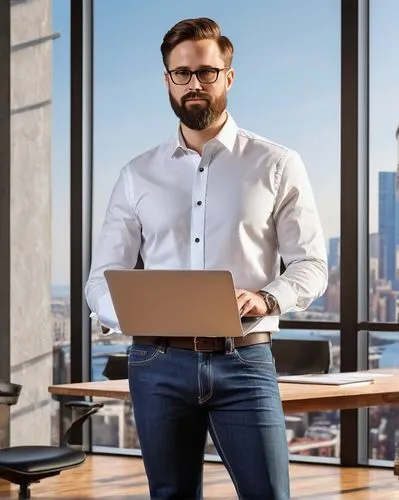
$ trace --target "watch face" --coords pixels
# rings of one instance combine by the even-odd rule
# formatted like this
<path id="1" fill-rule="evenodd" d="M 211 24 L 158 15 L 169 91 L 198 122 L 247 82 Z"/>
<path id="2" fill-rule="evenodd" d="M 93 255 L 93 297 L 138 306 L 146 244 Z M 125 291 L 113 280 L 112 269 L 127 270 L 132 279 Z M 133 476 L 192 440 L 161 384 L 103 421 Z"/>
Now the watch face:
<path id="1" fill-rule="evenodd" d="M 276 299 L 273 295 L 269 294 L 264 298 L 266 298 L 266 302 L 270 311 L 273 312 L 277 305 L 277 301 Z"/>

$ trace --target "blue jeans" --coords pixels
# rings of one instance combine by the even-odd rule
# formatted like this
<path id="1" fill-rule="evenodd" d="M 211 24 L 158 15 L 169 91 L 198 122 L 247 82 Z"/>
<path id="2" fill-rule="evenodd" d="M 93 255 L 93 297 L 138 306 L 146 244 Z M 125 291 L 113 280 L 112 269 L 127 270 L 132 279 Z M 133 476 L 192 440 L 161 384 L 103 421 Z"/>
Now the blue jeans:
<path id="1" fill-rule="evenodd" d="M 289 500 L 288 452 L 284 419 L 270 344 L 261 344 L 237 348 L 233 352 L 205 353 L 160 346 L 146 345 L 134 343 L 129 351 L 129 381 L 136 424 L 152 500 L 197 500 L 202 498 L 202 480 L 204 447 L 208 430 L 234 484 L 239 498 L 245 500 Z"/>

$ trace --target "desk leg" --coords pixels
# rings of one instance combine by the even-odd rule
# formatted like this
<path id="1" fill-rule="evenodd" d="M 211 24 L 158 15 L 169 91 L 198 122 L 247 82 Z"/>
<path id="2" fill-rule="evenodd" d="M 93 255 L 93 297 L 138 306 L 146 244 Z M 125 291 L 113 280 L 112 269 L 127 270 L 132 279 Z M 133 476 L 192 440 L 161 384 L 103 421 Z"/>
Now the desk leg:
<path id="1" fill-rule="evenodd" d="M 399 413 L 398 408 L 396 405 L 395 420 L 395 425 L 394 440 L 396 448 L 395 449 L 394 471 L 394 476 L 399 476 L 399 439 L 397 438 L 399 431 Z"/>

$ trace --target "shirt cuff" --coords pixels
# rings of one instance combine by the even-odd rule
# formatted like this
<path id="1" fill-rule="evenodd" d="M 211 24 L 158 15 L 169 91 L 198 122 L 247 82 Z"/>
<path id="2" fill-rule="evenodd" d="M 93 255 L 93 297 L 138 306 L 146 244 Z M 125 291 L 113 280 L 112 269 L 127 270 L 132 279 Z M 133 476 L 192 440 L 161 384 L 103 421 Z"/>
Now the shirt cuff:
<path id="1" fill-rule="evenodd" d="M 117 332 L 121 332 L 118 319 L 115 311 L 111 297 L 109 292 L 104 293 L 97 301 L 96 313 L 95 314 L 100 324 L 105 327 L 111 330 L 112 333 Z"/>
<path id="2" fill-rule="evenodd" d="M 283 278 L 279 277 L 267 285 L 262 290 L 271 294 L 275 297 L 278 303 L 280 311 L 280 316 L 290 311 L 295 310 L 297 302 L 297 294 L 290 284 L 286 282 Z"/>

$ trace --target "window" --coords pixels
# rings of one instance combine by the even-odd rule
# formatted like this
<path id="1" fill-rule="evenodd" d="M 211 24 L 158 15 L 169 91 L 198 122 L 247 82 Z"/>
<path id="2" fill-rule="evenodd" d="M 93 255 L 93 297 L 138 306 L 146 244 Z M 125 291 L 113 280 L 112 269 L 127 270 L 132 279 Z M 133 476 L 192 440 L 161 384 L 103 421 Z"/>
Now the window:
<path id="1" fill-rule="evenodd" d="M 399 4 L 393 0 L 382 2 L 370 0 L 370 85 L 369 104 L 370 110 L 369 133 L 369 150 L 370 154 L 369 173 L 369 214 L 370 228 L 369 271 L 369 318 L 371 322 L 397 324 L 399 320 L 399 128 L 399 98 L 396 87 L 399 76 L 399 69 L 394 61 L 399 41 L 399 35 L 395 26 L 395 21 L 399 15 Z M 399 436 L 396 430 L 399 416 L 396 408 L 390 404 L 369 409 L 369 436 L 368 459 L 373 460 L 393 461 L 394 457 L 394 447 L 399 445 Z M 385 326 L 381 325 L 381 332 L 369 332 L 368 356 L 370 368 L 399 367 L 399 333 L 392 331 L 383 331 Z"/>
<path id="2" fill-rule="evenodd" d="M 399 45 L 399 35 L 395 22 L 399 14 L 399 4 L 393 0 L 382 2 L 371 0 L 370 7 L 370 174 L 370 197 L 369 206 L 370 228 L 370 320 L 378 322 L 398 322 L 399 318 L 399 182 L 398 174 L 399 164 L 399 99 L 396 83 L 399 77 L 398 65 L 394 63 L 392 52 Z"/>
<path id="3" fill-rule="evenodd" d="M 399 433 L 398 429 L 399 413 L 397 405 L 387 405 L 369 408 L 369 438 L 368 457 L 372 460 L 385 460 L 393 461 L 395 457 L 395 451 L 399 444 Z M 368 356 L 370 369 L 379 368 L 399 368 L 399 333 L 387 332 L 373 332 L 369 334 L 369 343 Z"/>
<path id="4" fill-rule="evenodd" d="M 53 348 L 53 380 L 54 384 L 68 383 L 70 379 L 70 267 L 70 224 L 69 220 L 70 206 L 69 190 L 70 184 L 69 176 L 70 160 L 70 48 L 70 2 L 62 0 L 52 0 L 52 18 L 53 32 L 59 36 L 53 43 L 52 72 L 52 224 L 52 260 L 51 283 L 51 305 Z M 63 432 L 68 422 L 65 411 L 60 404 L 56 396 L 52 401 L 52 442 L 57 445 L 59 441 L 59 434 Z"/>

